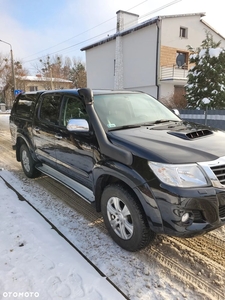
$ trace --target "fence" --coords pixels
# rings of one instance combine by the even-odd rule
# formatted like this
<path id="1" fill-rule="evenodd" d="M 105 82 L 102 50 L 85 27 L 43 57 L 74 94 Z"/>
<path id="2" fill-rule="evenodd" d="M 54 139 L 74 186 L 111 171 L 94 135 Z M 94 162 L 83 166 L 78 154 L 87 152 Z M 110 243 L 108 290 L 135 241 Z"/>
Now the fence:
<path id="1" fill-rule="evenodd" d="M 179 110 L 180 114 L 180 117 L 184 120 L 185 120 L 198 123 L 203 124 L 220 129 L 225 130 L 225 110 L 208 110 L 207 112 L 203 110 L 193 110 L 185 109 L 183 110 Z"/>

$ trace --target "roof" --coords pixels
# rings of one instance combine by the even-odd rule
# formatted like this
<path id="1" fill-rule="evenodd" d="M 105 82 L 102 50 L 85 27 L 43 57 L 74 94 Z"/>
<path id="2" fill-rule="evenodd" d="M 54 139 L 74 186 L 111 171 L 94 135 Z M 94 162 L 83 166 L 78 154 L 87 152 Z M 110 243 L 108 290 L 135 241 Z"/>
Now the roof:
<path id="1" fill-rule="evenodd" d="M 97 42 L 82 48 L 81 47 L 81 51 L 87 50 L 95 47 L 108 42 L 112 40 L 116 39 L 117 36 L 122 36 L 130 33 L 140 29 L 147 26 L 151 25 L 155 23 L 159 20 L 159 17 L 155 17 L 132 27 L 128 29 L 123 31 L 117 32 L 114 34 L 108 37 Z"/>
<path id="2" fill-rule="evenodd" d="M 153 18 L 147 20 L 143 22 L 131 27 L 131 28 L 118 32 L 99 41 L 85 47 L 81 48 L 81 51 L 84 51 L 95 47 L 113 40 L 116 39 L 117 36 L 123 36 L 135 31 L 139 30 L 150 25 L 155 24 L 163 19 L 170 18 L 186 17 L 195 16 L 204 17 L 206 14 L 202 12 L 198 13 L 181 14 L 173 15 L 167 15 L 157 16 Z"/>
<path id="3" fill-rule="evenodd" d="M 42 76 L 16 76 L 16 78 L 24 81 L 45 81 L 43 82 L 50 81 L 57 82 L 72 83 L 72 81 L 60 78 L 53 78 Z"/>

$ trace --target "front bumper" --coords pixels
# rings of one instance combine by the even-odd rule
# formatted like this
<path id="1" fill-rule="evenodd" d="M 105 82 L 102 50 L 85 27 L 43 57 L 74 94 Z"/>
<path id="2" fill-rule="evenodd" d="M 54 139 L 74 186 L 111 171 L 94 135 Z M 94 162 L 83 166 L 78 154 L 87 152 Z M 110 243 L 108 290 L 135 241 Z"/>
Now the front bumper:
<path id="1" fill-rule="evenodd" d="M 162 233 L 174 236 L 185 237 L 191 237 L 202 234 L 215 229 L 225 224 L 225 190 L 217 189 L 213 187 L 197 189 L 189 189 L 183 190 L 179 189 L 175 189 L 175 191 L 167 190 L 161 186 L 161 189 L 153 189 L 153 193 L 161 215 L 162 223 Z"/>
<path id="2" fill-rule="evenodd" d="M 194 188 L 183 188 L 165 185 L 156 178 L 155 177 L 154 184 L 148 184 L 160 212 L 162 225 L 161 229 L 163 233 L 170 235 L 184 237 L 190 237 L 204 233 L 215 229 L 225 224 L 225 157 L 221 157 L 216 160 L 198 163 L 203 172 L 208 179 L 209 185 L 208 187 Z"/>

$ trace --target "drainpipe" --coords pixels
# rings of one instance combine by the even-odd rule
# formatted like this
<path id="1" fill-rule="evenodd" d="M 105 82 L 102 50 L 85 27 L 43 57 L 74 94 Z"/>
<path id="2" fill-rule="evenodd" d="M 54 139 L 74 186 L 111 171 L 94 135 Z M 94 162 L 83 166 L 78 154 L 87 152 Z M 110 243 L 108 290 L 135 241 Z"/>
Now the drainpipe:
<path id="1" fill-rule="evenodd" d="M 160 37 L 160 27 L 159 22 L 160 24 L 160 20 L 158 17 L 158 20 L 156 22 L 157 34 L 156 51 L 156 70 L 155 79 L 155 83 L 157 90 L 157 97 L 156 97 L 159 101 L 159 78 L 160 62 L 160 44 L 161 46 Z"/>

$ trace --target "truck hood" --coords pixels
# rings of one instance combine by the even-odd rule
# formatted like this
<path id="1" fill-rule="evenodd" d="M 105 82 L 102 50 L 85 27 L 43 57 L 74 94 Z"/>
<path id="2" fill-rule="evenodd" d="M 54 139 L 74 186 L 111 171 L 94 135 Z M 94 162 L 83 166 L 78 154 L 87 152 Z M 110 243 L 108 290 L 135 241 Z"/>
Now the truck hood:
<path id="1" fill-rule="evenodd" d="M 134 155 L 153 161 L 178 164 L 179 163 L 190 163 L 207 161 L 211 161 L 225 155 L 225 132 L 199 124 L 182 121 L 180 122 L 164 123 L 151 126 L 143 126 L 135 128 L 120 129 L 108 132 L 107 135 L 109 139 L 113 144 L 128 150 Z"/>

